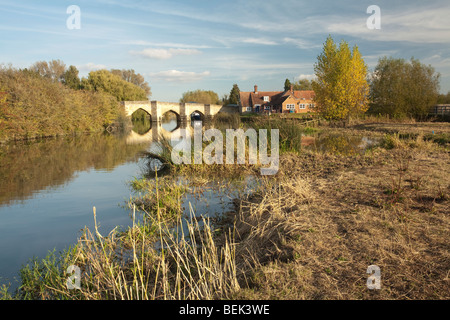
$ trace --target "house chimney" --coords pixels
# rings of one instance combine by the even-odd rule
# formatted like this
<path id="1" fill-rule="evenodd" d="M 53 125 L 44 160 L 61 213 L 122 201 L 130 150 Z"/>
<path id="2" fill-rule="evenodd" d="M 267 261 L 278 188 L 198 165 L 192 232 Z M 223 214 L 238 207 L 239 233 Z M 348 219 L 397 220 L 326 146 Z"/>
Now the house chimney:
<path id="1" fill-rule="evenodd" d="M 292 83 L 290 86 L 291 93 L 293 94 L 294 92 L 294 87 Z"/>
<path id="2" fill-rule="evenodd" d="M 254 87 L 254 93 L 257 93 L 258 91 L 258 87 L 256 84 Z"/>

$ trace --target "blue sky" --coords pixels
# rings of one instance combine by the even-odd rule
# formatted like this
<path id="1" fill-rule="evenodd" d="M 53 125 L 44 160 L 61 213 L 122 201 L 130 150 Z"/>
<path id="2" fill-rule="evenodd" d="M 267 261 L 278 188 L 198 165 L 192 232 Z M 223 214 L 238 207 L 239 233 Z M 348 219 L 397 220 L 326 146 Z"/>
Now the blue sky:
<path id="1" fill-rule="evenodd" d="M 178 101 L 184 91 L 199 89 L 212 90 L 221 96 L 230 92 L 233 84 L 237 83 L 242 91 L 251 91 L 256 83 L 261 91 L 282 90 L 285 79 L 313 78 L 315 62 L 329 33 L 336 41 L 345 40 L 352 46 L 358 46 L 370 70 L 375 67 L 379 57 L 386 56 L 409 59 L 413 57 L 433 66 L 441 75 L 441 92 L 450 92 L 450 3 L 446 0 L 424 1 L 379 1 L 369 0 L 337 1 L 263 0 L 131 1 L 108 0 L 94 1 L 61 0 L 55 1 L 0 1 L 0 63 L 9 64 L 19 68 L 27 67 L 39 60 L 59 59 L 78 68 L 83 77 L 90 71 L 103 68 L 132 69 L 143 75 L 152 88 L 152 100 Z M 81 8 L 81 29 L 69 30 L 65 24 L 70 15 L 65 12 L 71 4 Z M 378 5 L 381 10 L 381 30 L 367 29 L 366 22 L 370 15 L 366 11 L 370 5 Z"/>

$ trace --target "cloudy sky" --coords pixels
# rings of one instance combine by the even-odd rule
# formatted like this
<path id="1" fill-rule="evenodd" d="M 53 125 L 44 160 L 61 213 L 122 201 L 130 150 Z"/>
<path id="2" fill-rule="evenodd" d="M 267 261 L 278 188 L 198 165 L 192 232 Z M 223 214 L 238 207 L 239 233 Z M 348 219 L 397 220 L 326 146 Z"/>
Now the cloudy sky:
<path id="1" fill-rule="evenodd" d="M 294 0 L 191 0 L 137 1 L 103 0 L 99 1 L 71 0 L 40 1 L 22 0 L 8 1 L 0 0 L 0 62 L 22 68 L 40 60 L 60 59 L 68 65 L 76 65 L 83 77 L 90 71 L 103 68 L 132 69 L 143 75 L 152 88 L 152 100 L 178 101 L 184 91 L 199 89 L 212 90 L 221 96 L 230 92 L 233 84 L 237 83 L 242 91 L 251 91 L 256 83 L 261 91 L 282 90 L 285 79 L 311 78 L 314 73 L 314 64 L 329 33 L 338 42 L 343 39 L 352 46 L 357 44 L 371 71 L 375 66 L 379 57 L 386 56 L 409 59 L 413 57 L 433 66 L 441 75 L 441 92 L 450 91 L 450 6 L 449 0 L 421 1 L 378 1 L 370 0 L 334 1 L 316 0 L 312 1 Z M 381 30 L 372 30 L 367 27 L 367 19 L 372 15 L 366 11 L 370 5 L 377 5 L 381 10 Z M 80 8 L 80 29 L 69 29 L 67 8 L 73 4 Z"/>

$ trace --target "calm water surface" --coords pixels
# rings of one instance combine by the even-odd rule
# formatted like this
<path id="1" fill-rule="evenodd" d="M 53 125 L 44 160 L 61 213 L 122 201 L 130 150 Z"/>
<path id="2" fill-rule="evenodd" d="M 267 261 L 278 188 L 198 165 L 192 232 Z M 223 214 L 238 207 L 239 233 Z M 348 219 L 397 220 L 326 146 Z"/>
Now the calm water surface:
<path id="1" fill-rule="evenodd" d="M 93 207 L 96 207 L 98 227 L 102 234 L 107 234 L 116 226 L 126 227 L 132 224 L 129 211 L 126 207 L 126 202 L 133 193 L 128 182 L 143 175 L 147 163 L 142 155 L 142 151 L 153 151 L 159 148 L 153 138 L 158 134 L 164 134 L 168 137 L 179 134 L 176 121 L 172 120 L 162 124 L 156 133 L 154 128 L 146 133 L 142 128 L 139 133 L 133 132 L 127 136 L 99 135 L 58 138 L 40 141 L 16 143 L 0 146 L 0 284 L 11 284 L 11 288 L 17 288 L 18 270 L 33 257 L 43 258 L 52 250 L 60 251 L 75 243 L 84 227 L 94 228 Z M 188 209 L 190 201 L 198 213 L 206 213 L 213 215 L 231 208 L 230 199 L 223 194 L 210 190 L 198 195 L 187 195 L 183 203 Z"/>

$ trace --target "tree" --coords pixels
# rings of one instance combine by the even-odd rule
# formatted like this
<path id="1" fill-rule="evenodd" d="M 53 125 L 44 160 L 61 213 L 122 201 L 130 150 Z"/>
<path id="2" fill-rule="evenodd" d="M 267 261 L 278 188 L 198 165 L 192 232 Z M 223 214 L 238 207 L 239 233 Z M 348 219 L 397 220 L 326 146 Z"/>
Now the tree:
<path id="1" fill-rule="evenodd" d="M 330 35 L 324 45 L 323 52 L 318 56 L 318 60 L 314 67 L 317 80 L 313 81 L 312 85 L 315 92 L 315 99 L 319 110 L 326 119 L 339 120 L 347 119 L 352 115 L 365 112 L 368 108 L 368 103 L 369 87 L 367 81 L 367 68 L 356 45 L 351 51 L 346 41 L 341 41 L 338 48 Z"/>
<path id="2" fill-rule="evenodd" d="M 379 60 L 372 76 L 370 89 L 371 105 L 370 111 L 373 113 L 389 114 L 390 116 L 400 118 L 405 116 L 410 117 L 421 118 L 427 115 L 430 109 L 437 101 L 439 94 L 439 82 L 440 74 L 435 72 L 433 67 L 424 65 L 417 60 L 413 58 L 408 62 L 402 59 L 384 57 Z"/>
<path id="3" fill-rule="evenodd" d="M 112 69 L 111 72 L 112 74 L 120 76 L 122 79 L 133 84 L 138 86 L 145 91 L 145 92 L 148 97 L 151 96 L 151 89 L 148 83 L 141 74 L 137 73 L 137 75 L 133 69 L 125 70 L 127 69 L 118 70 L 120 69 Z"/>
<path id="4" fill-rule="evenodd" d="M 229 98 L 228 99 L 228 103 L 231 104 L 239 104 L 240 98 L 240 90 L 237 84 L 233 84 L 233 86 L 230 92 Z"/>
<path id="5" fill-rule="evenodd" d="M 313 90 L 312 83 L 313 82 L 307 79 L 301 79 L 297 82 L 293 84 L 293 89 L 296 90 Z"/>
<path id="6" fill-rule="evenodd" d="M 284 91 L 288 91 L 291 90 L 291 83 L 289 79 L 286 79 L 284 85 Z"/>
<path id="7" fill-rule="evenodd" d="M 439 94 L 437 102 L 439 104 L 450 104 L 450 90 L 446 95 L 444 94 Z"/>
<path id="8" fill-rule="evenodd" d="M 181 103 L 192 103 L 213 104 L 221 104 L 218 94 L 213 91 L 200 90 L 196 90 L 194 91 L 188 91 L 184 93 L 183 94 L 181 99 L 180 100 Z"/>
<path id="9" fill-rule="evenodd" d="M 65 71 L 66 65 L 60 60 L 52 60 L 48 62 L 44 61 L 39 61 L 33 64 L 29 69 L 39 74 L 40 76 L 48 78 L 55 82 L 63 80 L 62 79 L 62 77 Z"/>
<path id="10" fill-rule="evenodd" d="M 75 66 L 71 65 L 64 73 L 62 76 L 62 80 L 63 84 L 64 84 L 70 88 L 76 90 L 80 88 L 81 82 L 78 75 L 79 73 L 78 69 Z"/>
<path id="11" fill-rule="evenodd" d="M 120 101 L 132 101 L 147 100 L 147 96 L 145 90 L 138 86 L 124 80 L 119 76 L 112 73 L 104 69 L 102 70 L 94 71 L 90 72 L 88 78 L 83 78 L 81 81 L 81 88 L 87 90 L 103 92 L 106 92 L 113 96 Z"/>

